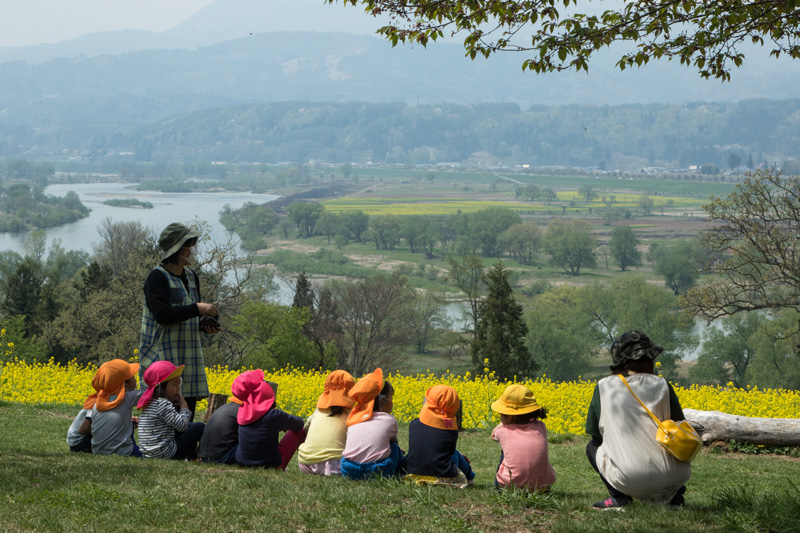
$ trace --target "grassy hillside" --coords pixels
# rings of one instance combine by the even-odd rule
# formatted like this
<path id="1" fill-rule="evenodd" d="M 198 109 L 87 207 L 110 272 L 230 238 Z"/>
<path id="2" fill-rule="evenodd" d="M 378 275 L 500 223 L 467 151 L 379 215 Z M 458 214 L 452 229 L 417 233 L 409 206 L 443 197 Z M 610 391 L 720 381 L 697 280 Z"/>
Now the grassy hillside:
<path id="1" fill-rule="evenodd" d="M 676 510 L 636 503 L 622 513 L 593 511 L 590 504 L 605 497 L 603 486 L 586 461 L 584 437 L 550 444 L 550 456 L 559 480 L 548 495 L 533 495 L 522 492 L 500 492 L 493 489 L 493 473 L 499 458 L 499 445 L 491 441 L 488 431 L 467 431 L 459 437 L 459 449 L 469 457 L 478 474 L 475 487 L 461 491 L 437 487 L 420 489 L 395 480 L 360 483 L 302 475 L 294 460 L 286 473 L 165 461 L 70 454 L 65 443 L 67 427 L 78 408 L 34 407 L 5 403 L 0 405 L 0 488 L 0 531 L 40 530 L 45 531 L 93 530 L 138 531 L 167 530 L 192 531 L 238 531 L 261 530 L 302 531 L 518 531 L 525 530 L 566 531 L 667 531 L 800 531 L 800 494 L 792 480 L 800 479 L 800 462 L 793 458 L 703 452 L 696 460 L 686 496 L 687 508 Z M 401 427 L 400 446 L 407 444 L 407 427 Z"/>

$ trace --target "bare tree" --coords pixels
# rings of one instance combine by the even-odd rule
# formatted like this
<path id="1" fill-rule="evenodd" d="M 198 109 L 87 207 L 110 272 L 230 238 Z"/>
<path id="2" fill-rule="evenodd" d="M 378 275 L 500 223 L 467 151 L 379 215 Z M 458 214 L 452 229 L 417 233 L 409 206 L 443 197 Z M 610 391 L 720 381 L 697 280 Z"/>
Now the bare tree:
<path id="1" fill-rule="evenodd" d="M 415 296 L 414 291 L 403 277 L 396 275 L 377 274 L 372 277 L 356 281 L 333 281 L 329 283 L 332 295 L 338 309 L 342 331 L 342 343 L 340 355 L 340 366 L 346 368 L 354 375 L 361 375 L 378 366 L 397 365 L 402 361 L 401 348 L 409 342 L 416 328 L 415 314 L 412 306 Z"/>

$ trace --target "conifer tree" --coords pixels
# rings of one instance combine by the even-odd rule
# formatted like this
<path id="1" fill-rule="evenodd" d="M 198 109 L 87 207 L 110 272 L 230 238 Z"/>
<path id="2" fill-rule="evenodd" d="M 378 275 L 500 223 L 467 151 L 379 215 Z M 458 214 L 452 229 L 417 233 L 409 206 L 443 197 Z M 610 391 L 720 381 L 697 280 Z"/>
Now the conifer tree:
<path id="1" fill-rule="evenodd" d="M 508 271 L 501 262 L 497 262 L 487 274 L 488 296 L 480 302 L 480 310 L 477 323 L 475 338 L 472 343 L 472 356 L 474 365 L 479 372 L 486 368 L 495 373 L 497 379 L 521 379 L 532 376 L 537 371 L 537 365 L 526 345 L 525 340 L 528 330 L 524 320 L 522 306 L 516 302 L 508 278 Z"/>
<path id="2" fill-rule="evenodd" d="M 308 307 L 313 313 L 314 303 L 314 293 L 310 281 L 307 277 L 305 271 L 302 271 L 298 276 L 295 286 L 295 290 L 292 307 Z"/>

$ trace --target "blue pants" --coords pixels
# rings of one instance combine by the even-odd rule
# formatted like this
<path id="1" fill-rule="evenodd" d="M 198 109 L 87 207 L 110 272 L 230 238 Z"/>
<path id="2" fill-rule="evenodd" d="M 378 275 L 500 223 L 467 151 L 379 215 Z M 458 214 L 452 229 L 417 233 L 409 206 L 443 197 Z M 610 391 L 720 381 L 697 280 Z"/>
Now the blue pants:
<path id="1" fill-rule="evenodd" d="M 343 476 L 348 479 L 357 480 L 361 480 L 376 477 L 391 477 L 396 475 L 405 470 L 405 458 L 397 443 L 390 443 L 390 455 L 385 459 L 378 461 L 367 463 L 359 463 L 353 462 L 345 458 L 341 459 L 341 471 Z"/>
<path id="2" fill-rule="evenodd" d="M 188 429 L 184 432 L 176 436 L 177 449 L 175 454 L 171 459 L 195 459 L 197 455 L 197 446 L 205 427 L 205 423 L 191 423 Z"/>
<path id="3" fill-rule="evenodd" d="M 238 448 L 238 444 L 233 446 L 230 450 L 218 458 L 201 457 L 202 461 L 204 462 L 220 464 L 226 464 L 230 465 L 235 464 L 235 460 L 236 452 Z"/>
<path id="4" fill-rule="evenodd" d="M 464 456 L 459 452 L 455 451 L 451 458 L 452 461 L 457 467 L 461 472 L 463 472 L 467 480 L 472 480 L 475 478 L 475 474 L 471 468 L 471 466 Z"/>

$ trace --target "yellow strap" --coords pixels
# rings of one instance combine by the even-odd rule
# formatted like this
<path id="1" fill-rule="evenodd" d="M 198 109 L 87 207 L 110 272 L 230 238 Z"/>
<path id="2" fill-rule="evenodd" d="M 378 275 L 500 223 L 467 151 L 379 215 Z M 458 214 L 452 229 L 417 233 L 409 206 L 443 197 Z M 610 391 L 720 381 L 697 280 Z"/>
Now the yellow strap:
<path id="1" fill-rule="evenodd" d="M 618 373 L 617 375 L 635 398 L 650 416 L 659 427 L 663 429 L 662 423 L 647 407 L 632 390 L 624 376 Z"/>

